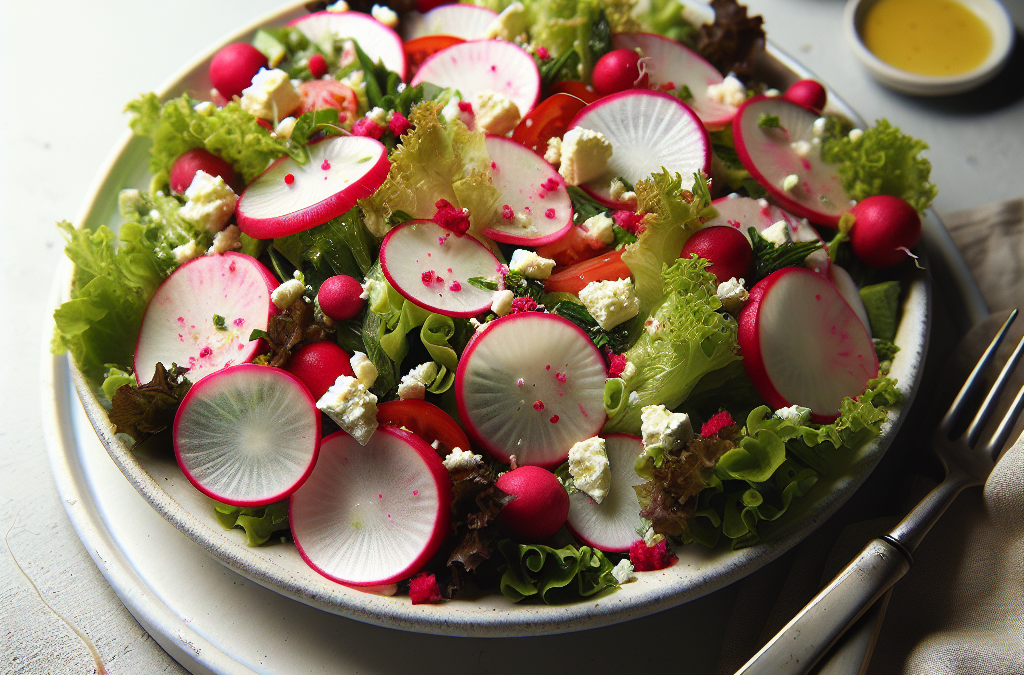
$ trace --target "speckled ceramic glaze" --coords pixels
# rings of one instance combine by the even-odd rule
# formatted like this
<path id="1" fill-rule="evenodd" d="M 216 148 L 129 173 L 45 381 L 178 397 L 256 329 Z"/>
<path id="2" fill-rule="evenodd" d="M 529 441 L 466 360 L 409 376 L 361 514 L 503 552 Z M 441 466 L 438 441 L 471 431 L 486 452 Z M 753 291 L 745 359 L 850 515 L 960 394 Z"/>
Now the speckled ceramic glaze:
<path id="1" fill-rule="evenodd" d="M 105 448 L 122 473 L 155 510 L 224 565 L 259 584 L 308 605 L 368 623 L 418 632 L 459 636 L 524 636 L 582 630 L 632 619 L 690 601 L 744 577 L 792 547 L 837 510 L 864 481 L 892 441 L 916 392 L 929 335 L 930 285 L 926 273 L 917 271 L 907 284 L 908 291 L 896 340 L 901 350 L 894 360 L 891 375 L 898 379 L 905 402 L 891 412 L 879 439 L 851 454 L 842 470 L 822 479 L 778 523 L 762 523 L 763 543 L 736 552 L 722 546 L 710 550 L 694 544 L 678 549 L 679 563 L 665 570 L 639 574 L 637 581 L 583 602 L 558 606 L 515 605 L 497 593 L 470 599 L 458 599 L 439 605 L 411 605 L 407 597 L 380 597 L 333 583 L 307 567 L 292 544 L 280 544 L 257 548 L 246 547 L 242 531 L 224 531 L 214 517 L 212 502 L 190 485 L 169 454 L 131 453 L 122 438 L 115 435 L 94 389 L 71 364 L 74 380 L 85 410 Z M 144 187 L 149 179 L 146 171 L 148 142 L 127 136 L 104 170 L 78 224 L 91 227 L 115 221 L 117 194 L 123 187 Z M 165 99 L 188 91 L 203 99 L 211 86 L 205 73 L 215 49 L 180 73 L 160 91 Z M 781 88 L 809 74 L 771 46 L 757 76 Z M 237 33 L 224 42 L 248 40 L 261 24 L 280 24 L 303 13 L 300 6 L 294 6 Z M 830 109 L 858 118 L 830 92 Z"/>

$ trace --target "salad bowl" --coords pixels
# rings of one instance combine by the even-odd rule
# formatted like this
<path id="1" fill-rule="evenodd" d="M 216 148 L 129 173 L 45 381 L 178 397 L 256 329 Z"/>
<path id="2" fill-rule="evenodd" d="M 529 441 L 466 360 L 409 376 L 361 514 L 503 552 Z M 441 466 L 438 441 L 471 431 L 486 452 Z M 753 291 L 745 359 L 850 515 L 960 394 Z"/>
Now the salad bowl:
<path id="1" fill-rule="evenodd" d="M 173 455 L 131 449 L 124 439 L 115 434 L 97 392 L 97 383 L 89 381 L 71 364 L 73 379 L 86 414 L 111 458 L 139 494 L 163 517 L 222 564 L 266 588 L 313 607 L 375 625 L 432 634 L 485 637 L 538 635 L 587 629 L 633 619 L 693 600 L 742 578 L 790 549 L 831 516 L 861 485 L 894 440 L 918 389 L 928 338 L 932 287 L 926 271 L 908 271 L 902 317 L 895 340 L 901 349 L 894 360 L 890 376 L 898 380 L 904 401 L 890 411 L 879 438 L 849 454 L 779 521 L 762 524 L 762 543 L 734 551 L 723 545 L 710 550 L 695 544 L 676 549 L 680 561 L 667 569 L 639 574 L 637 581 L 580 602 L 564 605 L 513 604 L 499 593 L 457 598 L 440 605 L 411 605 L 407 597 L 384 597 L 333 583 L 310 569 L 292 544 L 272 544 L 257 548 L 248 547 L 240 530 L 224 531 L 214 516 L 213 502 L 194 488 L 175 463 Z M 88 228 L 116 221 L 118 191 L 126 187 L 144 188 L 150 179 L 147 170 L 148 141 L 128 133 L 103 169 L 77 225 Z M 165 99 L 187 92 L 206 93 L 211 87 L 206 73 L 212 56 L 223 43 L 250 39 L 259 27 L 281 24 L 305 13 L 302 4 L 293 4 L 244 28 L 177 73 L 156 93 Z M 780 89 L 810 74 L 770 44 L 754 77 Z M 841 113 L 858 122 L 855 113 L 829 91 L 829 111 Z M 64 284 L 66 300 L 71 283 Z"/>

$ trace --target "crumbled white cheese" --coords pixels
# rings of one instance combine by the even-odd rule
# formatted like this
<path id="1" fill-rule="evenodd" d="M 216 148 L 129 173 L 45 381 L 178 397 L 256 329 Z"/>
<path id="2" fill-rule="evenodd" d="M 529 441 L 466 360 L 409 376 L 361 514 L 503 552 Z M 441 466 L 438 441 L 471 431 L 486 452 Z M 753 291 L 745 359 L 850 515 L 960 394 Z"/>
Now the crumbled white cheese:
<path id="1" fill-rule="evenodd" d="M 780 90 L 774 88 L 770 88 L 764 91 L 764 96 L 770 98 L 775 98 L 781 96 Z"/>
<path id="2" fill-rule="evenodd" d="M 220 254 L 233 250 L 241 248 L 241 243 L 240 239 L 241 231 L 236 225 L 230 225 L 223 230 L 216 233 L 211 247 L 207 250 L 207 255 Z"/>
<path id="3" fill-rule="evenodd" d="M 366 445 L 377 427 L 377 397 L 367 390 L 356 378 L 342 375 L 335 382 L 317 402 L 317 408 L 326 414 L 346 432 L 362 445 Z"/>
<path id="4" fill-rule="evenodd" d="M 633 390 L 629 395 L 628 400 L 629 405 L 635 405 L 639 400 L 639 395 L 638 391 Z"/>
<path id="5" fill-rule="evenodd" d="M 379 107 L 375 107 L 366 113 L 365 118 L 374 122 L 381 127 L 387 127 L 387 112 L 383 109 Z"/>
<path id="6" fill-rule="evenodd" d="M 199 169 L 184 194 L 188 201 L 179 211 L 181 217 L 214 233 L 221 231 L 233 215 L 238 198 L 233 191 L 220 176 L 212 176 Z"/>
<path id="7" fill-rule="evenodd" d="M 157 209 L 153 209 L 149 211 L 148 215 L 154 222 L 159 223 L 163 222 L 163 218 L 161 213 Z"/>
<path id="8" fill-rule="evenodd" d="M 655 532 L 652 526 L 645 531 L 643 539 L 646 546 L 653 547 L 665 539 L 664 535 Z"/>
<path id="9" fill-rule="evenodd" d="M 431 361 L 419 365 L 411 370 L 403 377 L 398 387 L 398 392 L 399 398 L 403 400 L 412 399 L 424 399 L 426 391 L 426 386 L 432 383 L 437 376 L 438 372 L 438 367 L 435 362 Z"/>
<path id="10" fill-rule="evenodd" d="M 506 315 L 511 311 L 514 297 L 512 291 L 508 290 L 500 290 L 494 292 L 490 309 L 496 315 L 500 317 Z"/>
<path id="11" fill-rule="evenodd" d="M 301 281 L 294 279 L 289 279 L 278 286 L 271 294 L 271 300 L 274 305 L 280 309 L 285 309 L 290 306 L 302 296 L 305 288 Z"/>
<path id="12" fill-rule="evenodd" d="M 608 330 L 637 315 L 640 309 L 639 302 L 635 295 L 634 288 L 631 280 L 627 278 L 613 281 L 603 281 L 591 282 L 578 293 L 581 301 L 601 328 Z"/>
<path id="13" fill-rule="evenodd" d="M 208 116 L 212 114 L 216 109 L 216 105 L 209 101 L 203 101 L 198 103 L 194 106 L 194 110 L 201 115 Z"/>
<path id="14" fill-rule="evenodd" d="M 761 236 L 771 242 L 779 246 L 783 245 L 789 241 L 788 234 L 788 224 L 783 220 L 779 220 L 761 232 Z"/>
<path id="15" fill-rule="evenodd" d="M 358 104 L 358 110 L 365 110 L 369 107 L 366 84 L 364 74 L 362 70 L 354 70 L 348 75 L 340 79 L 339 82 L 352 89 L 356 96 Z M 343 53 L 341 59 L 341 64 L 343 68 L 348 66 L 345 63 L 347 51 L 343 48 Z M 353 45 L 351 50 L 352 62 L 357 60 Z M 344 45 L 352 45 L 352 41 L 347 41 Z M 354 119 L 350 120 L 354 123 Z"/>
<path id="16" fill-rule="evenodd" d="M 548 141 L 544 156 L 545 161 L 546 161 L 556 168 L 561 162 L 561 155 L 562 143 L 561 138 L 554 136 L 548 139 Z"/>
<path id="17" fill-rule="evenodd" d="M 532 251 L 524 249 L 518 249 L 514 251 L 509 264 L 509 269 L 519 272 L 525 277 L 533 279 L 546 279 L 550 276 L 555 265 L 555 261 L 552 259 L 545 258 Z"/>
<path id="18" fill-rule="evenodd" d="M 562 138 L 561 149 L 561 162 L 559 170 L 567 185 L 576 186 L 601 176 L 606 171 L 607 163 L 613 153 L 612 145 L 601 132 L 576 127 L 565 133 Z"/>
<path id="19" fill-rule="evenodd" d="M 462 470 L 470 470 L 483 465 L 483 459 L 481 455 L 472 452 L 468 450 L 464 450 L 455 446 L 442 462 L 447 470 L 451 471 Z"/>
<path id="20" fill-rule="evenodd" d="M 584 238 L 592 247 L 597 248 L 601 246 L 610 246 L 614 244 L 615 238 L 613 227 L 615 222 L 606 213 L 602 212 L 589 218 L 582 223 L 582 227 L 586 233 Z"/>
<path id="21" fill-rule="evenodd" d="M 798 157 L 805 158 L 809 155 L 813 147 L 811 143 L 805 140 L 799 140 L 790 144 L 793 151 Z"/>
<path id="22" fill-rule="evenodd" d="M 611 182 L 609 189 L 610 198 L 615 201 L 629 203 L 635 203 L 637 198 L 635 192 L 628 190 L 626 186 L 619 178 L 615 178 Z"/>
<path id="23" fill-rule="evenodd" d="M 576 443 L 569 451 L 569 470 L 576 488 L 591 497 L 599 505 L 607 495 L 611 485 L 611 476 L 610 465 L 604 439 L 596 436 Z"/>
<path id="24" fill-rule="evenodd" d="M 280 121 L 275 128 L 275 132 L 278 137 L 286 139 L 290 138 L 295 126 L 297 119 L 289 115 Z"/>
<path id="25" fill-rule="evenodd" d="M 519 211 L 514 214 L 513 221 L 514 226 L 527 231 L 535 230 L 533 223 L 533 219 L 531 215 L 523 211 Z"/>
<path id="26" fill-rule="evenodd" d="M 358 351 L 354 351 L 350 359 L 350 365 L 359 383 L 368 389 L 372 387 L 378 376 L 378 370 L 365 353 Z"/>
<path id="27" fill-rule="evenodd" d="M 263 68 L 253 77 L 250 86 L 242 91 L 240 105 L 247 112 L 258 118 L 274 121 L 282 119 L 296 110 L 301 103 L 301 97 L 298 89 L 286 72 L 278 69 L 268 70 Z"/>
<path id="28" fill-rule="evenodd" d="M 714 25 L 716 18 L 716 14 L 714 9 L 707 3 L 700 0 L 680 0 L 680 4 L 682 8 L 681 14 L 683 19 L 694 26 L 699 27 L 703 25 Z"/>
<path id="29" fill-rule="evenodd" d="M 388 7 L 374 4 L 371 9 L 371 16 L 379 22 L 392 29 L 398 26 L 399 20 L 398 14 Z"/>
<path id="30" fill-rule="evenodd" d="M 203 253 L 194 240 L 191 239 L 183 245 L 173 248 L 171 252 L 174 256 L 177 263 L 182 264 L 197 257 Z"/>
<path id="31" fill-rule="evenodd" d="M 450 121 L 459 120 L 471 130 L 475 129 L 475 113 L 471 105 L 469 110 L 463 110 L 458 104 L 463 101 L 457 91 L 451 95 L 449 100 L 441 110 L 441 115 L 445 120 Z"/>
<path id="32" fill-rule="evenodd" d="M 349 11 L 349 7 L 348 3 L 344 0 L 337 0 L 337 1 L 327 6 L 326 9 L 327 11 L 336 12 L 344 12 Z"/>
<path id="33" fill-rule="evenodd" d="M 848 137 L 851 142 L 856 143 L 862 138 L 864 134 L 863 130 L 858 128 L 854 128 L 849 132 Z"/>
<path id="34" fill-rule="evenodd" d="M 611 573 L 616 582 L 621 585 L 635 580 L 634 567 L 628 558 L 623 558 L 612 568 Z"/>
<path id="35" fill-rule="evenodd" d="M 774 412 L 774 416 L 780 419 L 788 421 L 798 425 L 805 425 L 810 421 L 811 413 L 811 409 L 796 405 L 780 408 Z"/>
<path id="36" fill-rule="evenodd" d="M 473 108 L 475 116 L 476 129 L 490 134 L 505 135 L 512 131 L 518 124 L 521 118 L 521 113 L 517 105 L 508 97 L 503 94 L 489 90 L 485 90 L 476 94 L 473 98 Z"/>
<path id="37" fill-rule="evenodd" d="M 800 180 L 798 174 L 789 174 L 784 178 L 782 186 L 783 190 L 787 192 L 790 192 L 796 188 L 800 184 Z"/>
<path id="38" fill-rule="evenodd" d="M 709 85 L 707 88 L 707 97 L 710 101 L 724 105 L 737 107 L 743 104 L 746 99 L 746 89 L 742 82 L 732 75 L 728 75 L 724 79 L 722 83 Z"/>
<path id="39" fill-rule="evenodd" d="M 663 448 L 667 451 L 671 450 L 693 439 L 693 430 L 689 417 L 684 413 L 672 413 L 663 405 L 650 405 L 644 407 L 641 412 L 641 431 L 644 449 Z"/>
<path id="40" fill-rule="evenodd" d="M 513 2 L 494 18 L 487 28 L 484 37 L 488 39 L 500 39 L 508 41 L 513 41 L 517 38 L 527 33 L 529 26 L 529 17 L 524 6 L 521 2 Z"/>
<path id="41" fill-rule="evenodd" d="M 813 136 L 820 138 L 824 133 L 826 128 L 827 123 L 827 119 L 824 117 L 820 117 L 815 120 L 812 126 L 812 132 Z"/>
<path id="42" fill-rule="evenodd" d="M 656 336 L 662 324 L 659 320 L 653 317 L 649 317 L 645 322 L 644 327 L 647 333 L 653 337 Z"/>
<path id="43" fill-rule="evenodd" d="M 719 284 L 717 288 L 716 295 L 722 303 L 723 308 L 731 314 L 736 314 L 748 300 L 749 294 L 744 285 L 744 279 L 738 279 L 734 277 Z"/>
<path id="44" fill-rule="evenodd" d="M 631 362 L 627 361 L 626 365 L 624 367 L 622 372 L 619 376 L 619 378 L 625 381 L 627 380 L 635 374 L 637 370 L 636 366 Z"/>

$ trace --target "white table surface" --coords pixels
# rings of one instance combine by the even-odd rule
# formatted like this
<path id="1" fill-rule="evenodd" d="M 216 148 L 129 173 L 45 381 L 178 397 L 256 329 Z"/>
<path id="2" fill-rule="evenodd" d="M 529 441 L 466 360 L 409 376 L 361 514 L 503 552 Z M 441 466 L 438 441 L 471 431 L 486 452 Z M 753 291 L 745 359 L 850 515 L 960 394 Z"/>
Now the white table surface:
<path id="1" fill-rule="evenodd" d="M 124 104 L 139 93 L 155 89 L 183 64 L 226 33 L 279 5 L 273 0 L 182 0 L 172 3 L 114 1 L 33 3 L 0 0 L 0 234 L 0 272 L 7 310 L 0 338 L 0 533 L 9 533 L 9 548 L 49 602 L 92 637 L 112 673 L 185 673 L 144 631 L 114 595 L 77 538 L 60 503 L 47 462 L 42 431 L 39 378 L 44 334 L 51 330 L 47 302 L 62 244 L 53 222 L 76 217 L 98 169 L 125 129 Z M 996 91 L 985 100 L 969 95 L 943 100 L 911 99 L 885 90 L 870 79 L 844 44 L 841 30 L 842 0 L 749 0 L 752 11 L 763 14 L 772 41 L 810 67 L 868 119 L 882 117 L 930 143 L 933 179 L 941 191 L 934 205 L 940 213 L 1024 195 L 1024 94 Z M 93 673 L 92 659 L 78 638 L 42 604 L 19 572 L 6 548 L 0 548 L 0 673 Z M 1024 0 L 1005 0 L 1020 32 L 1024 26 Z"/>

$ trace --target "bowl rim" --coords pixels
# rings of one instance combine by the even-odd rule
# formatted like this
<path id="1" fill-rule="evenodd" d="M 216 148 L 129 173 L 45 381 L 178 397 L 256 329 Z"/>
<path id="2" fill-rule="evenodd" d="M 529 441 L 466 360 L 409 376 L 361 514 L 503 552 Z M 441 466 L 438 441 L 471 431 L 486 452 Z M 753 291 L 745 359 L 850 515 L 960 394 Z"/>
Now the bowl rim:
<path id="1" fill-rule="evenodd" d="M 845 36 L 855 55 L 880 82 L 892 88 L 909 93 L 923 95 L 939 95 L 960 93 L 985 83 L 1000 71 L 1011 55 L 1016 37 L 1014 24 L 1005 6 L 998 0 L 954 0 L 976 15 L 992 32 L 993 46 L 987 58 L 977 67 L 967 72 L 945 76 L 924 75 L 904 70 L 882 60 L 868 49 L 861 36 L 861 25 L 867 10 L 882 0 L 848 0 L 844 8 L 843 23 Z M 986 6 L 990 11 L 983 14 L 974 10 L 974 6 Z"/>

